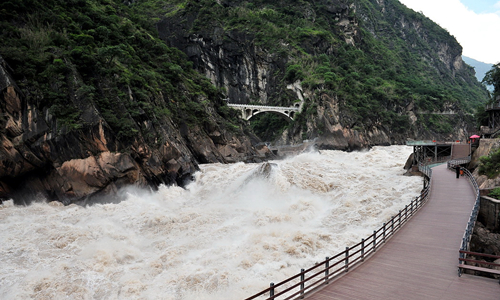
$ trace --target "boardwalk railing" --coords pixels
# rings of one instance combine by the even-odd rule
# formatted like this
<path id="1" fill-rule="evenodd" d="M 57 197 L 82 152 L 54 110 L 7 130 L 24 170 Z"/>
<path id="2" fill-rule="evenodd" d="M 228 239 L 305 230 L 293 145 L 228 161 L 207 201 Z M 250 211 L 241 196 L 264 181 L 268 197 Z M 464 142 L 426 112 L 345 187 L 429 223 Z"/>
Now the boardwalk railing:
<path id="1" fill-rule="evenodd" d="M 479 187 L 475 179 L 468 169 L 460 167 L 463 172 L 465 176 L 467 176 L 474 190 L 476 199 L 463 235 L 462 242 L 460 247 L 459 254 L 458 276 L 462 276 L 463 269 L 468 268 L 473 269 L 469 267 L 465 267 L 465 262 L 470 261 L 466 257 L 467 254 L 472 254 L 472 252 L 469 252 L 470 242 L 479 211 L 480 205 L 480 192 Z M 467 163 L 471 161 L 470 157 L 453 160 L 448 162 L 448 168 L 453 169 Z M 475 255 L 480 255 L 485 256 L 484 254 L 475 253 Z"/>
<path id="2" fill-rule="evenodd" d="M 467 224 L 465 230 L 462 241 L 459 253 L 459 263 L 463 263 L 462 259 L 465 259 L 465 251 L 469 251 L 470 242 L 480 206 L 480 193 L 479 188 L 476 181 L 470 172 L 465 168 L 461 168 L 464 172 L 464 173 L 468 178 L 472 185 L 474 189 L 476 199 Z M 461 276 L 462 272 L 462 268 L 458 268 L 458 275 Z"/>
<path id="3" fill-rule="evenodd" d="M 426 180 L 430 180 L 430 179 L 432 175 L 432 171 L 429 165 L 421 164 L 419 166 L 419 171 L 424 174 Z"/>
<path id="4" fill-rule="evenodd" d="M 472 174 L 465 168 L 459 166 L 471 162 L 470 155 L 469 157 L 463 158 L 458 159 L 449 161 L 447 165 L 449 169 L 455 169 L 456 167 L 460 167 L 463 172 L 465 176 L 467 176 L 474 189 L 476 200 L 470 215 L 469 220 L 466 226 L 460 249 L 460 259 L 464 258 L 465 254 L 461 251 L 468 251 L 471 237 L 477 217 L 479 211 L 480 197 L 480 193 L 478 185 Z M 460 269 L 459 274 L 460 276 Z"/>
<path id="5" fill-rule="evenodd" d="M 429 184 L 423 189 L 422 193 L 396 215 L 365 239 L 358 243 L 331 257 L 328 257 L 323 261 L 308 269 L 302 269 L 298 274 L 276 284 L 270 282 L 270 287 L 244 300 L 261 299 L 271 300 L 274 299 L 281 299 L 286 300 L 303 298 L 305 294 L 323 285 L 333 281 L 364 261 L 386 242 L 391 237 L 424 205 L 427 200 L 430 189 L 430 179 L 432 172 L 428 166 L 421 166 L 421 170 Z"/>
<path id="6" fill-rule="evenodd" d="M 455 167 L 458 166 L 469 163 L 471 161 L 471 157 L 469 155 L 468 157 L 458 158 L 453 160 L 449 160 L 447 163 L 448 170 L 449 169 L 457 168 Z M 475 183 L 475 180 L 474 181 Z"/>
<path id="7" fill-rule="evenodd" d="M 461 276 L 461 270 L 465 269 L 480 272 L 492 274 L 500 275 L 500 269 L 493 269 L 496 267 L 500 267 L 500 264 L 479 260 L 478 261 L 479 257 L 487 258 L 491 260 L 495 260 L 500 259 L 500 256 L 473 252 L 466 251 L 460 250 L 459 252 L 465 256 L 468 255 L 472 256 L 477 259 L 459 258 L 460 262 L 458 266 L 459 270 L 459 276 Z M 485 265 L 486 267 L 475 266 L 477 265 Z M 468 263 L 467 262 L 475 265 L 468 265 L 464 263 Z M 500 279 L 499 282 L 500 284 Z"/>

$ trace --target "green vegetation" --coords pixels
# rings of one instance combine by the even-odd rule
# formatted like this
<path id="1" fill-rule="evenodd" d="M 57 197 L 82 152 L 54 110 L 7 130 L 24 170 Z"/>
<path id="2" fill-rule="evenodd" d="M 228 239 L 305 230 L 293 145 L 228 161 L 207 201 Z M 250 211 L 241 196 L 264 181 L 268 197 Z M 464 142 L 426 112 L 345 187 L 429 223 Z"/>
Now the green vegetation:
<path id="1" fill-rule="evenodd" d="M 304 88 L 314 93 L 312 100 L 318 107 L 321 94 L 328 94 L 339 99 L 344 118 L 344 125 L 360 128 L 369 128 L 373 126 L 387 126 L 396 132 L 404 134 L 410 129 L 410 122 L 403 110 L 410 104 L 414 104 L 417 109 L 423 111 L 438 111 L 451 106 L 471 113 L 488 98 L 486 89 L 474 79 L 473 70 L 466 68 L 452 72 L 452 63 L 444 63 L 438 53 L 441 47 L 449 47 L 452 55 L 460 56 L 461 47 L 449 33 L 421 14 L 413 12 L 395 0 L 385 1 L 383 13 L 375 1 L 365 0 L 352 1 L 356 7 L 356 13 L 351 9 L 341 17 L 359 32 L 352 37 L 354 45 L 346 43 L 349 34 L 338 25 L 339 21 L 328 9 L 329 1 L 265 1 L 242 1 L 238 4 L 220 5 L 215 0 L 183 1 L 171 1 L 166 13 L 173 20 L 190 17 L 195 18 L 188 32 L 209 36 L 215 28 L 220 28 L 227 34 L 236 32 L 245 35 L 265 51 L 288 61 L 285 69 L 275 75 L 281 77 L 284 85 L 300 80 Z M 456 122 L 450 118 L 426 117 L 419 121 L 431 132 L 442 134 L 452 133 Z M 289 125 L 293 128 L 303 128 L 305 123 L 310 121 L 314 114 L 306 113 Z M 407 28 L 403 34 L 396 24 L 405 21 Z M 270 101 L 280 105 L 290 105 L 289 101 L 280 102 L 277 98 Z M 318 133 L 322 130 L 316 127 Z"/>
<path id="2" fill-rule="evenodd" d="M 494 178 L 500 174 L 500 149 L 498 149 L 498 150 L 490 152 L 489 156 L 484 156 L 480 157 L 479 174 L 482 175 L 487 175 L 489 179 L 490 178 Z"/>
<path id="3" fill-rule="evenodd" d="M 495 188 L 489 192 L 488 196 L 496 199 L 500 199 L 500 187 L 496 187 L 498 188 Z"/>
<path id="4" fill-rule="evenodd" d="M 59 125 L 70 130 L 77 130 L 88 123 L 83 116 L 84 110 L 91 106 L 96 107 L 99 113 L 122 140 L 132 138 L 139 132 L 146 134 L 150 132 L 144 121 L 152 119 L 154 127 L 167 118 L 171 118 L 176 122 L 191 125 L 203 125 L 208 122 L 208 108 L 214 106 L 227 118 L 225 122 L 238 122 L 238 118 L 228 111 L 222 100 L 222 94 L 205 78 L 192 69 L 192 64 L 182 52 L 177 49 L 168 47 L 158 36 L 154 25 L 159 19 L 154 17 L 152 12 L 159 7 L 160 1 L 141 1 L 131 6 L 125 5 L 123 1 L 107 0 L 17 0 L 0 2 L 0 54 L 6 61 L 14 78 L 29 99 L 35 102 L 40 109 L 48 108 L 50 113 L 56 118 Z"/>
<path id="5" fill-rule="evenodd" d="M 494 87 L 493 98 L 494 99 L 495 99 L 500 96 L 500 63 L 495 65 L 494 65 L 491 70 L 487 72 L 482 82 L 492 86 Z"/>
<path id="6" fill-rule="evenodd" d="M 277 114 L 271 113 L 262 113 L 252 117 L 250 125 L 254 133 L 264 141 L 271 141 L 275 140 L 280 137 L 284 130 L 287 128 L 290 121 L 286 119 L 285 120 L 286 116 L 281 116 Z"/>

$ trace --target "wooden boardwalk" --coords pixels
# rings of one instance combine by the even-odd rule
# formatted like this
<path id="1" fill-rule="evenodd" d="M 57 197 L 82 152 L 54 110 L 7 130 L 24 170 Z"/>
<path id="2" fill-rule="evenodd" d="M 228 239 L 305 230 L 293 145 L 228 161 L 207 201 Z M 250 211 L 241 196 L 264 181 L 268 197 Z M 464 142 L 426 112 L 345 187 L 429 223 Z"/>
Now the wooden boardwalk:
<path id="1" fill-rule="evenodd" d="M 449 299 L 500 300 L 500 285 L 497 280 L 468 275 L 457 276 L 458 253 L 466 225 L 475 200 L 473 189 L 466 177 L 456 179 L 455 173 L 446 169 L 446 164 L 433 168 L 432 184 L 429 202 L 398 232 L 381 248 L 365 262 L 342 277 L 305 298 L 309 300 L 353 299 L 419 299 Z"/>

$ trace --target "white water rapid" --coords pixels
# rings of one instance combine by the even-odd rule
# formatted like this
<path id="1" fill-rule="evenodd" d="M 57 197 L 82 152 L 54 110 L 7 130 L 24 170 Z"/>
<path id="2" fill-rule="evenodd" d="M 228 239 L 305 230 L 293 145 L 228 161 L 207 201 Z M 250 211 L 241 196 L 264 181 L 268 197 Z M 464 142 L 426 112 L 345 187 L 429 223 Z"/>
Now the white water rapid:
<path id="1" fill-rule="evenodd" d="M 352 245 L 365 238 L 418 195 L 422 187 L 422 178 L 403 176 L 403 166 L 412 149 L 406 146 L 374 147 L 364 152 L 325 151 L 304 154 L 269 164 L 218 164 L 202 165 L 195 181 L 185 188 L 161 186 L 158 192 L 128 191 L 123 194 L 125 200 L 117 204 L 99 204 L 88 207 L 62 206 L 55 203 L 35 203 L 27 207 L 14 206 L 10 200 L 0 206 L 0 299 L 117 299 L 234 300 L 246 298 L 268 287 L 270 282 L 279 282 Z"/>

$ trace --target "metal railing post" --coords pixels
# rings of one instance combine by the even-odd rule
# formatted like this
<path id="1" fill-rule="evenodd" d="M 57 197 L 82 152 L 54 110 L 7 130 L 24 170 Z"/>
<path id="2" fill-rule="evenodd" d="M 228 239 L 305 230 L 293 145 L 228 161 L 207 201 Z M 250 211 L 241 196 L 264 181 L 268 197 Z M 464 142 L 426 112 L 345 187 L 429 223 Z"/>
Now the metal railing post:
<path id="1" fill-rule="evenodd" d="M 373 250 L 375 253 L 376 249 L 376 232 L 374 229 L 373 236 Z"/>
<path id="2" fill-rule="evenodd" d="M 384 224 L 384 230 L 382 230 L 383 236 L 384 234 L 383 240 L 385 244 L 385 222 Z"/>
<path id="3" fill-rule="evenodd" d="M 305 272 L 304 274 L 305 269 L 301 269 L 301 273 L 300 280 L 301 280 L 300 289 L 301 293 L 300 293 L 302 297 L 300 298 L 303 298 L 305 287 Z"/>
<path id="4" fill-rule="evenodd" d="M 345 264 L 345 271 L 348 272 L 349 260 L 349 247 L 346 247 L 346 251 Z"/>
<path id="5" fill-rule="evenodd" d="M 329 271 L 329 257 L 326 257 L 325 268 L 325 282 L 328 283 Z"/>
<path id="6" fill-rule="evenodd" d="M 270 297 L 273 297 L 274 295 L 274 284 L 272 281 L 270 284 Z"/>
<path id="7" fill-rule="evenodd" d="M 391 235 L 395 234 L 394 233 L 394 216 L 391 220 Z"/>
<path id="8" fill-rule="evenodd" d="M 401 216 L 402 210 L 399 210 L 398 217 L 398 230 L 401 226 Z"/>
<path id="9" fill-rule="evenodd" d="M 364 242 L 365 242 L 364 238 L 362 238 L 361 243 L 361 261 L 364 261 L 364 253 L 365 249 L 364 249 L 365 247 Z"/>

